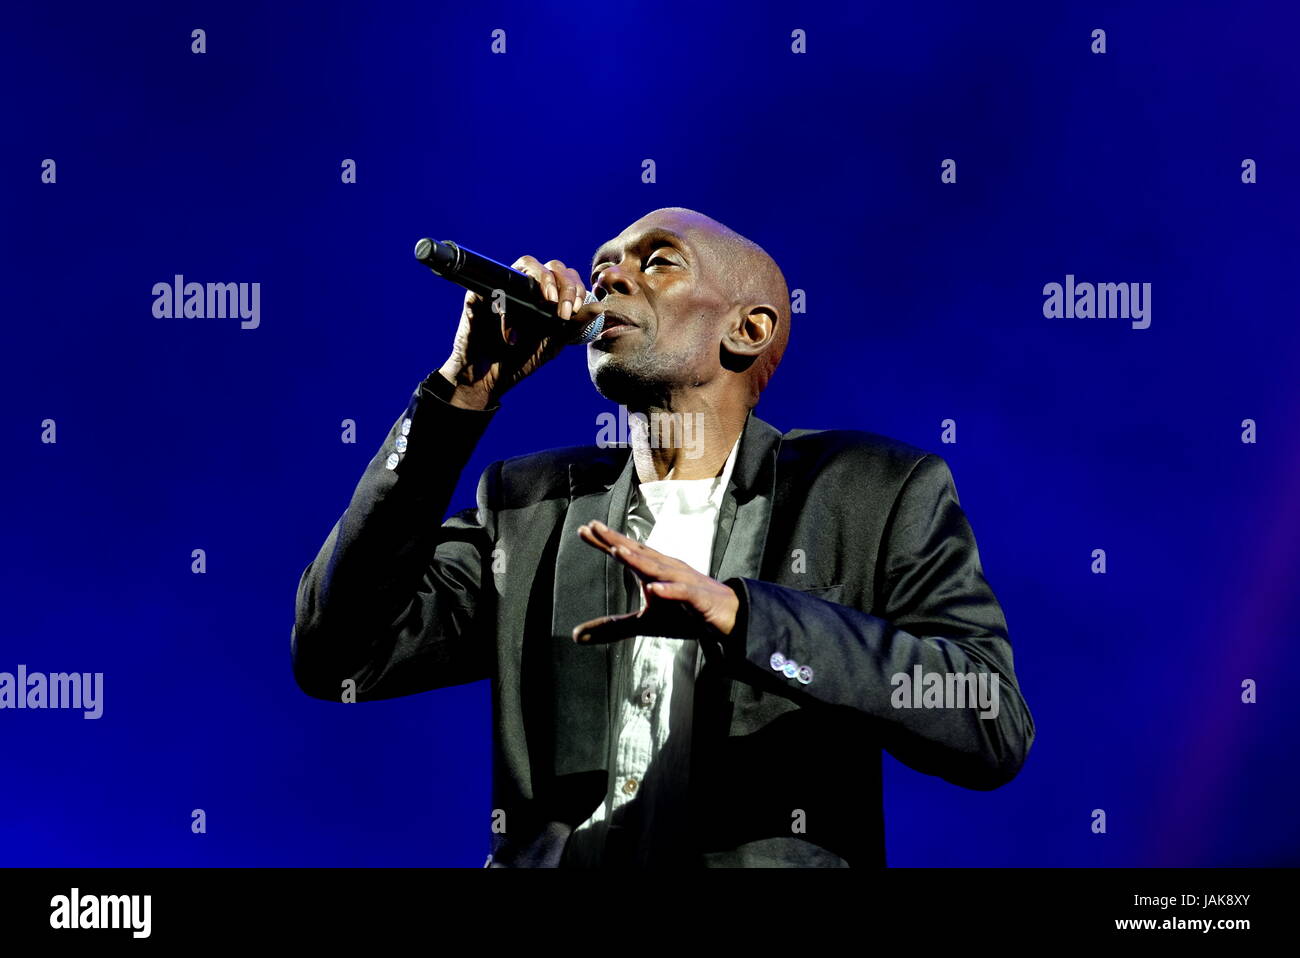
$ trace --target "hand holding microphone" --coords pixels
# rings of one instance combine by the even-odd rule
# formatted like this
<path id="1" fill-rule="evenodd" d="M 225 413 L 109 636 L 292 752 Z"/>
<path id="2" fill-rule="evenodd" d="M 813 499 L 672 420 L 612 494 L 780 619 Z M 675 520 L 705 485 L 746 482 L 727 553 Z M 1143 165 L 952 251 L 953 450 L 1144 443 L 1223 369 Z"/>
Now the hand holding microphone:
<path id="1" fill-rule="evenodd" d="M 457 386 L 452 403 L 480 410 L 496 404 L 505 392 L 559 354 L 565 345 L 589 342 L 598 336 L 604 323 L 595 293 L 588 294 L 578 272 L 556 259 L 543 264 L 531 256 L 522 256 L 510 268 L 454 244 L 423 239 L 416 244 L 415 256 L 436 273 L 468 289 L 451 353 L 439 371 Z"/>

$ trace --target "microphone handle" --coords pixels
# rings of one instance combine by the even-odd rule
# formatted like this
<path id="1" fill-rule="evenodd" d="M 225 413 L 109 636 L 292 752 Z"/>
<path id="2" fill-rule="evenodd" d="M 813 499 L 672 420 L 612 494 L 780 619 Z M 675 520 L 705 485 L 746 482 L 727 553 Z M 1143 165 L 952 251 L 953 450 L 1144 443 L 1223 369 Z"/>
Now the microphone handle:
<path id="1" fill-rule="evenodd" d="M 425 238 L 416 243 L 415 257 L 436 273 L 489 299 L 495 289 L 501 289 L 508 301 L 536 310 L 537 304 L 542 298 L 539 284 L 531 277 L 482 255 L 466 249 L 451 241 L 438 242 Z"/>
<path id="2" fill-rule="evenodd" d="M 563 334 L 575 338 L 574 344 L 589 342 L 597 337 L 603 326 L 603 317 L 598 317 L 579 331 L 574 329 L 574 323 L 558 318 L 553 311 L 559 304 L 551 304 L 543 297 L 540 284 L 530 276 L 450 241 L 439 242 L 426 238 L 418 240 L 414 251 L 416 258 L 435 273 L 490 300 L 499 288 L 507 301 L 528 311 L 551 330 L 550 335 Z M 589 294 L 587 303 L 595 301 Z"/>

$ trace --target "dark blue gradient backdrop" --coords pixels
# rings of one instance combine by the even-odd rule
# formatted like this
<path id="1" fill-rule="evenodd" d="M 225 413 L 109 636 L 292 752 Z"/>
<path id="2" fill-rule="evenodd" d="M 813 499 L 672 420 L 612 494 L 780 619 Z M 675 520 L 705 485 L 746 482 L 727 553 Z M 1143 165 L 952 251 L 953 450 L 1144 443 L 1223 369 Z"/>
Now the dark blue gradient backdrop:
<path id="1" fill-rule="evenodd" d="M 247 4 L 18 5 L 3 14 L 2 217 L 4 534 L 0 670 L 104 672 L 103 718 L 59 711 L 0 711 L 0 865 L 482 865 L 490 831 L 488 683 L 354 707 L 308 699 L 290 677 L 289 644 L 295 588 L 412 389 L 447 356 L 462 295 L 412 260 L 416 238 L 448 238 L 507 262 L 525 253 L 586 267 L 594 248 L 650 209 L 697 208 L 766 246 L 808 302 L 758 414 L 781 429 L 858 427 L 917 444 L 949 461 L 991 584 L 1002 602 L 1038 739 L 1019 778 L 994 793 L 968 792 L 885 759 L 888 854 L 891 865 L 1271 865 L 1300 863 L 1295 766 L 1300 468 L 1297 313 L 1297 17 L 1291 4 L 931 4 Z M 470 506 L 479 472 L 494 459 L 595 439 L 602 400 L 576 347 L 508 397 L 459 485 L 453 508 Z M 1043 317 L 1043 287 L 1070 274 L 1083 282 L 1151 282 L 1151 323 Z M 154 318 L 152 287 L 179 274 L 198 282 L 260 282 L 260 322 Z M 191 834 L 191 810 L 207 812 L 207 834 Z M 356 420 L 358 443 L 340 442 L 342 420 Z M 207 573 L 191 573 L 191 550 L 206 550 Z M 957 161 L 957 183 L 940 183 L 941 162 Z M 1257 161 L 1258 183 L 1241 182 L 1243 159 Z M 1090 572 L 1093 549 L 1106 550 L 1107 573 Z M 1258 703 L 1241 703 L 1243 680 L 1258 683 Z M 190 52 L 194 28 L 206 30 L 207 53 Z M 357 183 L 340 182 L 343 160 L 357 161 Z M 40 182 L 44 159 L 57 161 L 57 183 Z M 1095 28 L 1106 30 L 1107 53 L 1090 53 Z M 1241 442 L 1242 420 L 1257 422 L 1258 442 Z M 793 30 L 807 31 L 807 53 L 791 52 Z M 957 443 L 940 441 L 943 420 L 957 422 Z M 45 419 L 57 422 L 57 444 L 40 441 Z M 1093 809 L 1106 811 L 1107 833 L 1092 833 Z M 493 30 L 505 30 L 506 54 L 491 53 Z M 655 160 L 657 182 L 642 183 L 642 160 Z"/>

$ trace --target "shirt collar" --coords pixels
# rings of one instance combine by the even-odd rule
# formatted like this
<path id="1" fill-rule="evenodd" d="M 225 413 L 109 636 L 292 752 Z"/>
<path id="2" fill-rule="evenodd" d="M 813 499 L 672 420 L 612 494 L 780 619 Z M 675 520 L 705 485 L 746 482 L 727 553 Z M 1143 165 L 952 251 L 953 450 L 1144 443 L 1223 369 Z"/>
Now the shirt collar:
<path id="1" fill-rule="evenodd" d="M 643 514 L 647 511 L 657 517 L 666 502 L 674 500 L 678 512 L 686 514 L 701 512 L 708 508 L 718 509 L 724 497 L 729 481 L 736 464 L 740 443 L 738 436 L 719 476 L 694 479 L 665 479 L 639 483 L 634 489 L 635 509 Z"/>

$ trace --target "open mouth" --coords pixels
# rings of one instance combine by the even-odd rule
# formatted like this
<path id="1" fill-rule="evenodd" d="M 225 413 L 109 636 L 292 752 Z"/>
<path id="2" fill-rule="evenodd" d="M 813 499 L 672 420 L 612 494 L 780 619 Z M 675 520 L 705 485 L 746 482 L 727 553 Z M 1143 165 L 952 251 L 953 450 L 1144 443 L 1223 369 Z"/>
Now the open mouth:
<path id="1" fill-rule="evenodd" d="M 613 328 L 624 326 L 631 326 L 635 325 L 621 315 L 607 311 L 603 314 L 604 320 L 603 328 L 607 330 Z"/>

